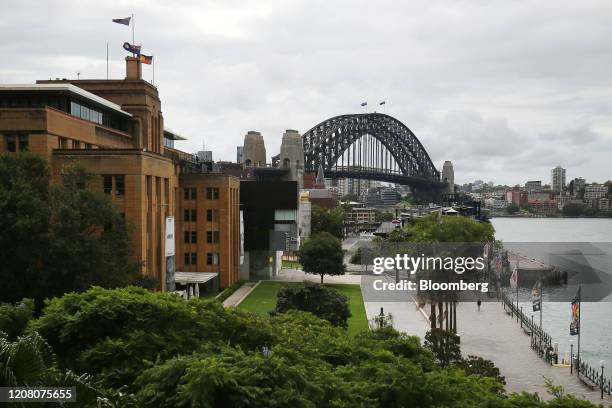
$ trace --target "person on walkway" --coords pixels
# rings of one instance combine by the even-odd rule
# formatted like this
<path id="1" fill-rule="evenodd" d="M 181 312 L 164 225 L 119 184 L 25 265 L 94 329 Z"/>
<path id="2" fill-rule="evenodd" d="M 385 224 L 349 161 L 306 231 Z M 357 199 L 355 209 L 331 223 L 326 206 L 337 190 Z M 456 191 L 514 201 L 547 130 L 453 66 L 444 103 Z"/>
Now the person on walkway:
<path id="1" fill-rule="evenodd" d="M 479 313 L 481 309 L 481 306 L 482 302 L 480 298 L 477 301 L 477 306 Z"/>

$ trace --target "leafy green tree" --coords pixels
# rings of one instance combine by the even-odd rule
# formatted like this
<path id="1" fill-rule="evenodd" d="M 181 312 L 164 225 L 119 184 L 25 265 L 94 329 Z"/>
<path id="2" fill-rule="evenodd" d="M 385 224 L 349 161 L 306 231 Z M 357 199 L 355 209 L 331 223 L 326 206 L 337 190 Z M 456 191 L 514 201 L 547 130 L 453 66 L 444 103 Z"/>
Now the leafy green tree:
<path id="1" fill-rule="evenodd" d="M 443 367 L 447 367 L 460 361 L 461 361 L 460 340 L 459 336 L 455 333 L 439 329 L 432 329 L 426 333 L 424 341 L 424 346 L 432 352 L 437 363 Z"/>
<path id="2" fill-rule="evenodd" d="M 338 208 L 331 210 L 322 208 L 318 206 L 313 206 L 311 216 L 311 231 L 313 235 L 319 232 L 327 232 L 341 240 L 343 237 L 343 226 L 344 214 L 342 209 Z"/>
<path id="3" fill-rule="evenodd" d="M 348 304 L 348 298 L 334 289 L 327 286 L 320 285 L 309 282 L 305 282 L 299 286 L 287 286 L 282 288 L 277 295 L 277 302 L 275 312 L 279 313 L 283 313 L 289 310 L 299 310 L 312 313 L 318 317 L 328 321 L 334 325 L 346 328 L 348 326 L 347 322 L 351 314 Z"/>
<path id="4" fill-rule="evenodd" d="M 473 355 L 469 355 L 468 358 L 463 358 L 455 365 L 464 370 L 467 375 L 476 375 L 486 377 L 494 378 L 502 385 L 506 385 L 505 377 L 501 375 L 498 367 L 496 367 L 492 361 Z M 503 393 L 504 389 L 500 386 L 499 393 Z"/>
<path id="5" fill-rule="evenodd" d="M 520 207 L 516 204 L 514 203 L 510 203 L 506 208 L 506 212 L 511 215 L 518 213 L 520 211 Z"/>
<path id="6" fill-rule="evenodd" d="M 479 222 L 470 218 L 461 216 L 443 216 L 432 215 L 418 219 L 414 224 L 407 226 L 408 240 L 412 242 L 439 242 L 462 243 L 484 243 L 493 241 L 494 237 L 494 227 L 489 223 Z"/>
<path id="7" fill-rule="evenodd" d="M 109 287 L 123 286 L 137 277 L 137 265 L 130 261 L 130 246 L 127 228 L 123 218 L 108 196 L 85 188 L 94 181 L 94 176 L 79 167 L 68 169 L 61 186 L 49 185 L 49 169 L 44 159 L 32 154 L 0 155 L 0 245 L 3 261 L 0 265 L 0 300 L 14 302 L 26 297 L 35 299 L 40 306 L 43 299 L 72 291 L 82 291 L 93 285 Z"/>
<path id="8" fill-rule="evenodd" d="M 386 211 L 382 211 L 377 209 L 376 211 L 375 209 L 375 220 L 378 222 L 388 222 L 393 220 L 395 216 L 391 213 Z"/>
<path id="9" fill-rule="evenodd" d="M 24 331 L 28 323 L 33 317 L 35 306 L 33 299 L 24 299 L 15 305 L 3 303 L 0 304 L 0 332 L 4 332 L 9 340 L 12 340 L 23 334 Z"/>
<path id="10" fill-rule="evenodd" d="M 325 275 L 344 275 L 345 271 L 344 259 L 344 252 L 340 240 L 328 232 L 320 232 L 311 236 L 301 247 L 298 254 L 304 272 L 321 276 L 321 284 Z"/>
<path id="11" fill-rule="evenodd" d="M 34 154 L 23 154 L 17 155 L 0 154 L 0 252 L 2 260 L 0 264 L 0 300 L 13 303 L 27 297 L 38 297 L 39 292 L 38 283 L 41 277 L 40 263 L 44 258 L 49 240 L 48 233 L 51 213 L 48 169 L 45 160 Z"/>
<path id="12" fill-rule="evenodd" d="M 563 208 L 562 211 L 565 216 L 578 216 L 583 215 L 584 211 L 584 206 L 581 205 L 576 203 L 566 203 Z"/>
<path id="13" fill-rule="evenodd" d="M 131 383 L 142 370 L 144 361 L 164 360 L 179 354 L 196 350 L 205 341 L 228 341 L 235 345 L 250 348 L 269 342 L 272 335 L 267 328 L 265 320 L 252 316 L 247 317 L 239 310 L 225 310 L 220 303 L 198 299 L 187 301 L 172 293 L 154 293 L 142 288 L 130 287 L 112 290 L 95 287 L 81 293 L 71 293 L 49 301 L 40 318 L 30 323 L 29 330 L 39 332 L 54 349 L 62 366 L 69 367 L 78 372 L 96 373 L 106 387 L 118 388 Z"/>

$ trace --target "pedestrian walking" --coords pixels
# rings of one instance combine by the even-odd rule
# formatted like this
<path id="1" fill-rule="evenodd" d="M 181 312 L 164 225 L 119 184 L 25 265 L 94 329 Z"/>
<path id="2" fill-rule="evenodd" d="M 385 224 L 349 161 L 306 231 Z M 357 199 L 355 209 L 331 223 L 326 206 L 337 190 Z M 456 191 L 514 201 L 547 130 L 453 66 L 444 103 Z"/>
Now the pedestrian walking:
<path id="1" fill-rule="evenodd" d="M 481 306 L 482 302 L 480 298 L 477 301 L 477 306 L 479 313 L 481 309 Z"/>

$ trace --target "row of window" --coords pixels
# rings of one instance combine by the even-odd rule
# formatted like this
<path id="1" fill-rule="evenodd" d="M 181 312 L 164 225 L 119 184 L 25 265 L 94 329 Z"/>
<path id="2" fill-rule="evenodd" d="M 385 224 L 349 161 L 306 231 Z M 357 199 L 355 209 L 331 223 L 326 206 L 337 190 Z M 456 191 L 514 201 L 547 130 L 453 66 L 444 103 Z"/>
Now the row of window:
<path id="1" fill-rule="evenodd" d="M 187 222 L 196 222 L 197 220 L 197 210 L 195 209 L 185 209 L 184 212 L 184 221 Z M 207 209 L 206 212 L 206 221 L 208 222 L 217 221 L 218 219 L 219 210 L 217 209 Z"/>
<path id="2" fill-rule="evenodd" d="M 6 135 L 6 143 L 8 152 L 29 151 L 29 136 L 26 134 L 13 135 Z"/>
<path id="3" fill-rule="evenodd" d="M 87 120 L 100 124 L 103 124 L 103 116 L 102 112 L 100 112 L 94 109 L 73 101 L 71 101 L 70 106 L 70 113 L 73 115 L 81 118 Z"/>
<path id="4" fill-rule="evenodd" d="M 210 244 L 214 244 L 219 242 L 219 231 L 206 231 L 206 242 Z M 191 243 L 197 243 L 197 231 L 184 231 L 184 243 L 188 244 Z"/>
<path id="5" fill-rule="evenodd" d="M 184 252 L 184 262 L 185 266 L 197 266 L 197 253 L 193 252 Z M 219 265 L 219 253 L 206 253 L 206 265 Z"/>
<path id="6" fill-rule="evenodd" d="M 125 193 L 125 179 L 124 175 L 103 175 L 103 193 L 111 195 L 114 191 L 114 195 L 119 196 L 123 196 Z"/>
<path id="7" fill-rule="evenodd" d="M 219 198 L 219 189 L 215 187 L 207 187 L 206 190 L 206 198 L 209 200 L 218 200 Z M 184 200 L 196 200 L 197 196 L 197 188 L 184 188 Z"/>
<path id="8" fill-rule="evenodd" d="M 59 149 L 85 149 L 89 150 L 94 148 L 94 145 L 76 140 L 73 140 L 62 137 L 58 137 L 58 145 Z"/>

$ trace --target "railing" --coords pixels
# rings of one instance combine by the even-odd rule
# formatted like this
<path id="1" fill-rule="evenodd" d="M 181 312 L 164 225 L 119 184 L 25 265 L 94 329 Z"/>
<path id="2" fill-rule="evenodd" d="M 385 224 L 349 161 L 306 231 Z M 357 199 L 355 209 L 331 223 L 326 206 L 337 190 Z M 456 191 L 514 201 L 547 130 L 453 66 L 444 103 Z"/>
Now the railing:
<path id="1" fill-rule="evenodd" d="M 611 380 L 606 378 L 603 374 L 603 369 L 596 369 L 592 368 L 589 364 L 583 361 L 580 361 L 579 366 L 579 374 L 591 382 L 593 386 L 598 387 L 602 391 L 602 395 L 605 393 L 612 396 L 612 384 Z"/>
<path id="2" fill-rule="evenodd" d="M 551 365 L 557 363 L 558 359 L 558 355 L 552 346 L 553 342 L 551 336 L 547 333 L 539 326 L 533 322 L 533 317 L 529 318 L 523 313 L 522 308 L 517 306 L 514 299 L 510 298 L 506 293 L 502 293 L 501 297 L 505 311 L 510 312 L 510 316 L 520 322 L 521 326 L 531 337 L 531 348 L 544 360 Z M 604 376 L 602 370 L 592 368 L 586 361 L 574 362 L 578 359 L 574 359 L 573 363 L 578 370 L 578 374 L 585 378 L 595 387 L 599 388 L 603 394 L 612 395 L 612 381 Z"/>
<path id="3" fill-rule="evenodd" d="M 511 317 L 516 319 L 531 337 L 531 348 L 542 358 L 549 364 L 555 364 L 558 360 L 558 355 L 555 351 L 552 345 L 553 344 L 551 336 L 540 327 L 533 322 L 533 318 L 528 318 L 512 299 L 506 294 L 506 293 L 502 293 L 502 299 L 505 310 L 510 312 Z"/>

